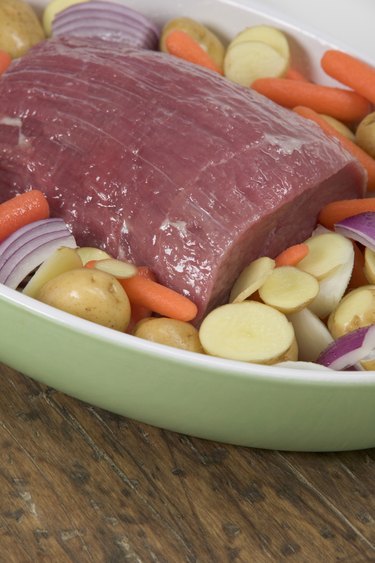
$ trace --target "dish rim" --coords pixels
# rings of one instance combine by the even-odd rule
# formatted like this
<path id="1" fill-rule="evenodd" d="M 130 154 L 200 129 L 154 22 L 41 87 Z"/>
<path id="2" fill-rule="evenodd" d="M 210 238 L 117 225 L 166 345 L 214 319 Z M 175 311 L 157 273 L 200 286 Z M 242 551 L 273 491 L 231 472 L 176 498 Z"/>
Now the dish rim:
<path id="1" fill-rule="evenodd" d="M 339 371 L 327 369 L 304 369 L 296 364 L 296 368 L 273 365 L 252 364 L 183 350 L 145 340 L 132 335 L 114 330 L 75 316 L 38 301 L 18 291 L 0 284 L 0 308 L 2 301 L 34 315 L 46 321 L 74 333 L 78 333 L 82 336 L 106 342 L 124 350 L 129 354 L 134 350 L 138 353 L 157 358 L 162 360 L 193 369 L 199 369 L 209 372 L 221 373 L 237 378 L 246 378 L 253 380 L 271 381 L 280 383 L 281 381 L 295 384 L 326 385 L 338 384 L 344 386 L 375 385 L 375 371 Z"/>

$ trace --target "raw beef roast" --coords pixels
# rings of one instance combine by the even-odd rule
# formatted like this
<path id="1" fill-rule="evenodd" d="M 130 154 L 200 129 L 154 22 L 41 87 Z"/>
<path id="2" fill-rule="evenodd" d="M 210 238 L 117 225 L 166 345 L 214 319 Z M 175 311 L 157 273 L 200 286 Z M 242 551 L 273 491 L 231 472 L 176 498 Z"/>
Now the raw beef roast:
<path id="1" fill-rule="evenodd" d="M 190 297 L 199 307 L 199 315 L 225 300 L 236 277 L 244 266 L 260 255 L 276 256 L 285 246 L 304 240 L 313 229 L 319 209 L 326 203 L 336 199 L 362 197 L 366 175 L 361 166 L 333 140 L 329 140 L 316 126 L 248 89 L 237 85 L 214 73 L 161 53 L 127 48 L 99 40 L 57 39 L 41 43 L 12 65 L 0 82 L 0 201 L 30 188 L 38 188 L 48 196 L 53 215 L 63 217 L 71 227 L 79 244 L 100 246 L 115 256 L 151 266 L 161 282 Z"/>

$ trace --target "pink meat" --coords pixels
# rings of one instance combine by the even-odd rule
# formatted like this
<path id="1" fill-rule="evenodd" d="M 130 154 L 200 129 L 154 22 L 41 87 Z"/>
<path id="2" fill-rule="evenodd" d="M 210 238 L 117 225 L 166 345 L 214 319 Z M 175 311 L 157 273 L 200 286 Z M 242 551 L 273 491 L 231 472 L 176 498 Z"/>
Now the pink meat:
<path id="1" fill-rule="evenodd" d="M 80 245 L 99 246 L 112 254 L 153 268 L 161 282 L 190 297 L 199 306 L 199 319 L 208 310 L 225 300 L 236 277 L 244 266 L 260 255 L 275 256 L 288 245 L 302 241 L 311 233 L 321 206 L 335 199 L 360 197 L 364 194 L 365 174 L 361 166 L 333 140 L 329 140 L 316 126 L 248 89 L 239 86 L 213 73 L 161 53 L 125 48 L 98 40 L 60 39 L 43 42 L 14 63 L 0 82 L 0 201 L 30 188 L 40 188 L 48 197 L 53 215 L 63 217 L 71 227 Z"/>

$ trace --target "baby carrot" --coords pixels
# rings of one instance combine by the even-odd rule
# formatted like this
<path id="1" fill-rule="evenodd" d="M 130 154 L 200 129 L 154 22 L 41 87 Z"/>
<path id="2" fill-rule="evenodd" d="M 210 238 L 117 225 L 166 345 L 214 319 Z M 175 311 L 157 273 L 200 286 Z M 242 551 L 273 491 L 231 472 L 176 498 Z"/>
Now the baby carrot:
<path id="1" fill-rule="evenodd" d="M 351 216 L 358 215 L 365 212 L 375 212 L 375 198 L 365 198 L 363 199 L 339 200 L 326 204 L 320 211 L 318 218 L 318 222 L 329 229 L 333 229 L 335 224 Z"/>
<path id="2" fill-rule="evenodd" d="M 170 54 L 183 59 L 189 62 L 205 67 L 222 74 L 221 70 L 206 51 L 188 34 L 180 30 L 174 30 L 169 33 L 166 39 L 166 46 L 169 53 Z"/>
<path id="3" fill-rule="evenodd" d="M 292 108 L 299 105 L 308 107 L 319 113 L 330 115 L 341 121 L 348 122 L 360 120 L 366 116 L 371 110 L 371 106 L 368 100 L 356 93 L 351 91 L 339 88 L 315 84 L 311 82 L 299 80 L 294 80 L 292 84 L 288 78 L 261 78 L 254 81 L 251 87 L 280 105 L 288 108 Z"/>
<path id="4" fill-rule="evenodd" d="M 294 108 L 294 111 L 300 115 L 313 121 L 320 126 L 323 131 L 328 135 L 336 138 L 340 141 L 344 148 L 350 152 L 362 165 L 366 169 L 368 177 L 367 189 L 370 191 L 375 191 L 375 160 L 367 153 L 348 138 L 340 133 L 323 118 L 314 111 L 309 108 L 299 106 Z"/>
<path id="5" fill-rule="evenodd" d="M 12 60 L 11 56 L 5 51 L 0 50 L 0 75 L 7 69 L 10 64 Z"/>
<path id="6" fill-rule="evenodd" d="M 298 80 L 306 82 L 309 82 L 309 80 L 300 72 L 292 67 L 289 67 L 284 76 L 284 78 L 291 80 Z"/>
<path id="7" fill-rule="evenodd" d="M 325 52 L 321 60 L 321 65 L 323 69 L 327 74 L 343 84 L 351 88 L 375 104 L 375 68 L 355 57 L 346 53 L 332 49 Z"/>
<path id="8" fill-rule="evenodd" d="M 38 190 L 30 190 L 14 197 L 0 204 L 0 241 L 6 238 L 18 229 L 32 222 L 39 220 L 44 219 L 49 217 L 49 206 L 46 198 L 42 192 Z"/>
<path id="9" fill-rule="evenodd" d="M 131 305 L 141 305 L 163 316 L 184 321 L 189 321 L 194 319 L 197 313 L 197 307 L 191 300 L 169 288 L 149 279 L 143 277 L 138 274 L 131 278 L 119 280 L 127 294 Z"/>
<path id="10" fill-rule="evenodd" d="M 132 303 L 131 306 L 131 316 L 127 332 L 131 332 L 136 324 L 141 320 L 145 318 L 150 317 L 152 313 L 151 309 L 140 304 Z M 156 282 L 156 277 L 154 273 L 151 269 L 146 266 L 139 266 L 138 269 L 138 275 Z"/>
<path id="11" fill-rule="evenodd" d="M 281 266 L 295 266 L 299 262 L 307 255 L 309 251 L 309 246 L 305 243 L 301 243 L 289 247 L 280 253 L 275 259 L 275 263 L 276 267 Z"/>

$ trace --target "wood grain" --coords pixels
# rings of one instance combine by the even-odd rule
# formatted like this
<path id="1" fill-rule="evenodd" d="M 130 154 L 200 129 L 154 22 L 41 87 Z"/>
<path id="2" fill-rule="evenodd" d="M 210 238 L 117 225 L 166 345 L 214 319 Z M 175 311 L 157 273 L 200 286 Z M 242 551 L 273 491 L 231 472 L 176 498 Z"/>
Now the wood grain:
<path id="1" fill-rule="evenodd" d="M 201 562 L 340 561 L 351 562 L 375 561 L 375 450 L 329 454 L 286 453 L 237 447 L 198 439 L 151 427 L 90 406 L 39 384 L 4 366 L 0 366 L 0 437 L 1 449 L 0 472 L 0 561 L 8 563 L 45 562 Z"/>

